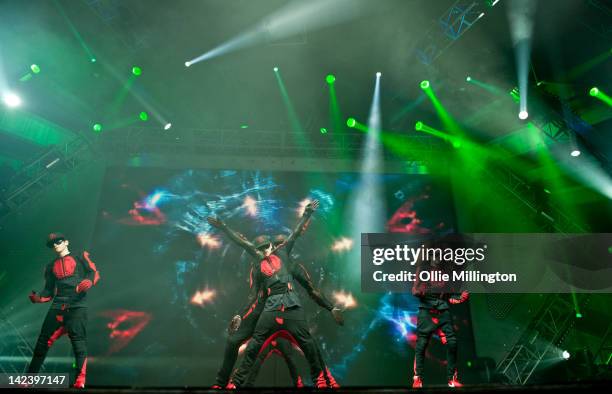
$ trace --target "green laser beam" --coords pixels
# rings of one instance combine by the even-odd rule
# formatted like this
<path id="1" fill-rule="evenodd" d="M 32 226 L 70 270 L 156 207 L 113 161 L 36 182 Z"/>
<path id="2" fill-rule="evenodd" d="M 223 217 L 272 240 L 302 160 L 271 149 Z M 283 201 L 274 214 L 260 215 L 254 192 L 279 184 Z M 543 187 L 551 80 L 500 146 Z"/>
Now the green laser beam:
<path id="1" fill-rule="evenodd" d="M 612 57 L 612 48 L 603 52 L 591 59 L 581 64 L 576 66 L 569 71 L 567 75 L 566 79 L 572 80 L 582 75 L 586 72 L 598 65 L 602 63 L 611 57 Z"/>
<path id="2" fill-rule="evenodd" d="M 93 62 L 95 62 L 95 57 L 89 47 L 67 15 L 64 11 L 62 7 L 57 0 L 53 0 L 56 7 L 67 23 L 71 31 L 81 46 L 87 54 L 89 59 Z"/>
<path id="3" fill-rule="evenodd" d="M 590 89 L 589 94 L 603 102 L 609 106 L 612 106 L 612 98 L 605 93 L 600 89 L 596 87 L 594 87 Z"/>

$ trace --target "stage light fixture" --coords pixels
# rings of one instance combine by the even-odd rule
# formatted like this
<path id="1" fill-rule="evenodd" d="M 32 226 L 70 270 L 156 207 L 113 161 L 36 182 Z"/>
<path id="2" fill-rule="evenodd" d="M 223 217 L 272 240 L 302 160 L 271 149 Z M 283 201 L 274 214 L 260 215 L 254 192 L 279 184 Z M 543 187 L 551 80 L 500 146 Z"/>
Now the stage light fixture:
<path id="1" fill-rule="evenodd" d="M 41 69 L 40 68 L 37 64 L 32 64 L 30 67 L 30 68 L 34 74 L 36 74 L 40 73 Z"/>
<path id="2" fill-rule="evenodd" d="M 169 122 L 165 124 L 164 129 L 165 130 L 169 130 L 172 126 L 173 125 Z"/>
<path id="3" fill-rule="evenodd" d="M 278 72 L 279 68 L 277 67 L 275 67 L 273 68 L 274 72 Z"/>
<path id="4" fill-rule="evenodd" d="M 527 114 L 529 113 L 525 110 L 521 110 L 519 113 L 518 117 L 522 120 L 523 120 L 527 119 L 529 115 Z"/>
<path id="5" fill-rule="evenodd" d="M 96 58 L 93 57 L 89 60 L 93 63 L 95 63 L 97 61 Z"/>
<path id="6" fill-rule="evenodd" d="M 573 149 L 570 154 L 573 157 L 577 157 L 581 155 L 581 151 L 577 149 Z"/>
<path id="7" fill-rule="evenodd" d="M 377 72 L 376 75 L 377 77 L 381 77 L 382 73 L 381 72 Z"/>
<path id="8" fill-rule="evenodd" d="M 140 67 L 136 66 L 134 66 L 133 68 L 132 66 L 132 71 L 133 75 L 138 76 L 140 76 L 142 73 L 142 69 Z"/>
<path id="9" fill-rule="evenodd" d="M 420 84 L 421 89 L 428 89 L 430 86 L 430 82 L 427 80 L 423 80 Z"/>
<path id="10" fill-rule="evenodd" d="M 594 97 L 598 95 L 599 93 L 599 89 L 596 87 L 592 87 L 589 92 L 590 95 Z"/>
<path id="11" fill-rule="evenodd" d="M 420 131 L 423 129 L 423 122 L 419 121 L 415 123 L 415 130 Z"/>
<path id="12" fill-rule="evenodd" d="M 3 100 L 6 106 L 13 108 L 20 106 L 22 102 L 21 98 L 19 96 L 12 92 L 7 92 L 3 94 Z"/>
<path id="13" fill-rule="evenodd" d="M 187 61 L 183 64 L 185 64 L 185 67 L 190 67 L 191 63 L 188 61 Z"/>
<path id="14" fill-rule="evenodd" d="M 467 76 L 466 79 L 467 82 L 470 82 L 471 81 L 471 77 L 469 76 Z"/>
<path id="15" fill-rule="evenodd" d="M 328 74 L 326 77 L 326 82 L 331 85 L 332 84 L 335 82 L 335 76 L 332 74 Z"/>
<path id="16" fill-rule="evenodd" d="M 579 312 L 576 313 L 576 318 L 580 319 L 581 317 L 582 319 L 582 314 Z"/>
<path id="17" fill-rule="evenodd" d="M 348 127 L 352 128 L 355 127 L 356 123 L 356 121 L 355 119 L 351 117 L 352 118 L 348 118 L 346 123 Z"/>
<path id="18" fill-rule="evenodd" d="M 568 360 L 570 357 L 570 353 L 566 350 L 565 349 L 562 353 L 562 357 L 564 360 Z"/>
<path id="19" fill-rule="evenodd" d="M 320 132 L 321 134 L 325 134 L 327 133 L 327 129 L 325 128 L 320 128 Z"/>
<path id="20" fill-rule="evenodd" d="M 142 111 L 141 113 L 140 111 L 139 118 L 143 121 L 147 121 L 148 119 L 148 113 L 144 111 Z"/>
<path id="21" fill-rule="evenodd" d="M 93 130 L 96 132 L 101 132 L 102 130 L 102 125 L 98 123 L 97 123 L 93 125 Z"/>

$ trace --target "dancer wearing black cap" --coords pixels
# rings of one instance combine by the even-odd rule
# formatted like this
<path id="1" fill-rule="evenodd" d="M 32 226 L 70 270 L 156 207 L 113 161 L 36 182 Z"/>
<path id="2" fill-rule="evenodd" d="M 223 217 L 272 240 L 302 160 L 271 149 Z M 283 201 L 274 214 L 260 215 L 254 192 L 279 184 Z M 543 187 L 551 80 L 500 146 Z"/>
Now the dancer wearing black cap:
<path id="1" fill-rule="evenodd" d="M 240 387 L 244 385 L 262 345 L 278 336 L 291 338 L 296 341 L 304 353 L 310 366 L 311 376 L 316 387 L 327 387 L 324 371 L 325 367 L 321 362 L 320 354 L 306 324 L 304 313 L 300 301 L 293 284 L 293 277 L 287 262 L 283 262 L 276 252 L 281 248 L 287 246 L 291 247 L 297 238 L 303 231 L 311 215 L 318 206 L 317 200 L 308 205 L 299 223 L 286 241 L 276 246 L 268 236 L 258 237 L 256 243 L 249 242 L 228 227 L 221 221 L 215 218 L 208 218 L 209 224 L 220 229 L 233 241 L 243 248 L 259 262 L 252 276 L 254 290 L 245 309 L 247 313 L 256 303 L 258 295 L 262 290 L 265 303 L 252 337 L 245 352 L 245 357 L 234 376 L 233 385 Z M 236 316 L 232 323 L 239 327 L 241 323 L 240 316 Z"/>
<path id="2" fill-rule="evenodd" d="M 27 373 L 37 373 L 40 369 L 52 344 L 64 334 L 69 335 L 75 357 L 77 374 L 73 387 L 84 388 L 85 384 L 87 361 L 87 336 L 86 331 L 87 319 L 86 296 L 91 287 L 97 283 L 100 277 L 99 272 L 86 251 L 80 256 L 71 254 L 68 248 L 69 242 L 64 235 L 57 233 L 52 233 L 48 235 L 47 246 L 55 251 L 57 257 L 46 265 L 44 273 L 45 279 L 45 285 L 43 291 L 39 294 L 33 291 L 29 296 L 31 303 L 41 303 L 52 302 L 51 306 L 43 323 L 41 331 L 35 346 L 33 356 L 28 368 Z"/>

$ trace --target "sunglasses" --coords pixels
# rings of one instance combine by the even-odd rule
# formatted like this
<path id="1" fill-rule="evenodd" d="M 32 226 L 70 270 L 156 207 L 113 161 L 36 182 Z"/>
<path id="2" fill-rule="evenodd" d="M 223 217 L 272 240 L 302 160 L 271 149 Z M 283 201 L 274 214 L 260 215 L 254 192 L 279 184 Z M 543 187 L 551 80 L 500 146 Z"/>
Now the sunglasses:
<path id="1" fill-rule="evenodd" d="M 64 243 L 65 239 L 60 238 L 58 239 L 57 239 L 53 241 L 53 245 L 60 245 L 63 241 Z"/>

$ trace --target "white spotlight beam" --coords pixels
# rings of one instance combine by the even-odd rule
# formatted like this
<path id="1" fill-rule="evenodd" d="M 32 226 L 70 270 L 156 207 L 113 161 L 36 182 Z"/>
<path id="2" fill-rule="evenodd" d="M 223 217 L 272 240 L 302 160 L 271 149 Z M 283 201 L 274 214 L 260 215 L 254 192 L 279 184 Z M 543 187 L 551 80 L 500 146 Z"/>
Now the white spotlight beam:
<path id="1" fill-rule="evenodd" d="M 362 157 L 361 174 L 361 178 L 356 193 L 353 216 L 354 227 L 357 232 L 354 239 L 361 239 L 360 233 L 371 232 L 383 232 L 385 229 L 385 213 L 384 194 L 380 178 L 383 171 L 382 150 L 380 139 L 381 129 L 380 88 L 380 83 L 381 77 L 377 74 L 373 97 L 369 115 L 365 147 Z"/>
<path id="2" fill-rule="evenodd" d="M 523 116 L 527 113 L 528 107 L 527 103 L 530 56 L 532 36 L 537 2 L 532 0 L 509 0 L 508 15 L 512 39 L 515 51 L 518 85 L 520 94 L 519 105 L 519 113 Z M 526 117 L 521 117 L 521 119 L 526 119 Z"/>
<path id="3" fill-rule="evenodd" d="M 308 1 L 294 1 L 283 7 L 260 22 L 245 32 L 203 54 L 185 62 L 185 66 L 189 67 L 200 62 L 245 48 L 257 45 L 266 41 L 284 39 L 305 31 L 311 31 L 347 21 L 363 13 L 366 8 L 372 3 L 367 0 L 310 0 Z"/>

